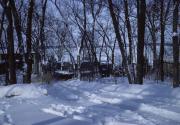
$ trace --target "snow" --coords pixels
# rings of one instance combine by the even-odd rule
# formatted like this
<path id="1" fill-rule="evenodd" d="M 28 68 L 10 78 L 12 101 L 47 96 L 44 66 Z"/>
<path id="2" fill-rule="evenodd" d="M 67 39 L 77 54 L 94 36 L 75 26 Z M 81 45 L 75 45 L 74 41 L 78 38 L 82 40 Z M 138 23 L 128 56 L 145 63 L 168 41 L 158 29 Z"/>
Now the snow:
<path id="1" fill-rule="evenodd" d="M 98 79 L 94 82 L 90 82 L 82 81 L 75 79 L 67 81 L 58 81 L 53 84 L 48 85 L 35 83 L 33 84 L 20 84 L 3 87 L 0 87 L 0 125 L 180 125 L 180 88 L 172 89 L 169 84 L 165 82 L 157 84 L 153 81 L 146 80 L 144 85 L 129 85 L 126 78 L 116 78 L 116 80 L 113 78 L 104 78 L 102 79 Z"/>
<path id="2" fill-rule="evenodd" d="M 72 72 L 60 70 L 56 70 L 58 71 L 55 71 L 55 73 L 67 75 L 69 75 L 74 74 Z"/>
<path id="3" fill-rule="evenodd" d="M 174 37 L 180 35 L 176 32 L 173 32 L 172 36 Z"/>
<path id="4" fill-rule="evenodd" d="M 4 114 L 4 111 L 0 110 L 0 115 Z"/>
<path id="5" fill-rule="evenodd" d="M 180 117 L 180 113 L 175 113 L 177 112 L 170 111 L 166 109 L 161 108 L 157 108 L 157 107 L 146 104 L 141 104 L 139 110 L 146 112 L 150 112 L 155 115 L 158 115 L 165 118 L 180 122 L 179 115 Z"/>
<path id="6" fill-rule="evenodd" d="M 47 94 L 47 90 L 43 88 L 40 86 L 33 84 L 28 85 L 26 84 L 19 84 L 15 85 L 12 85 L 5 87 L 6 86 L 0 87 L 0 98 L 8 97 L 8 98 L 12 97 L 16 96 L 14 97 L 23 98 L 37 98 L 42 95 L 46 95 Z"/>
<path id="7" fill-rule="evenodd" d="M 85 108 L 81 106 L 79 107 L 75 107 L 59 104 L 51 104 L 50 108 L 45 108 L 41 110 L 47 113 L 53 114 L 59 116 L 64 117 L 68 115 L 71 115 L 75 113 L 83 113 L 83 112 Z"/>

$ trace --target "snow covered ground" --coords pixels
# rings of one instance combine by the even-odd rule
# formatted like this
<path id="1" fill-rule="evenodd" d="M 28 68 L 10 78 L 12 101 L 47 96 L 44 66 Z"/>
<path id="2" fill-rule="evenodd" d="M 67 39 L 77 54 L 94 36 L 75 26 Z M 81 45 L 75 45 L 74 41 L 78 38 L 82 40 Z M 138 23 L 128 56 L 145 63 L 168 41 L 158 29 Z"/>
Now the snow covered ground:
<path id="1" fill-rule="evenodd" d="M 173 89 L 169 85 L 165 83 L 157 84 L 151 81 L 146 81 L 145 85 L 128 85 L 126 78 L 119 78 L 115 80 L 112 78 L 107 78 L 105 79 L 100 79 L 93 82 L 85 82 L 77 80 L 63 81 L 56 82 L 49 85 L 36 83 L 28 85 L 20 84 L 4 87 L 0 87 L 0 125 L 180 125 L 180 88 Z"/>

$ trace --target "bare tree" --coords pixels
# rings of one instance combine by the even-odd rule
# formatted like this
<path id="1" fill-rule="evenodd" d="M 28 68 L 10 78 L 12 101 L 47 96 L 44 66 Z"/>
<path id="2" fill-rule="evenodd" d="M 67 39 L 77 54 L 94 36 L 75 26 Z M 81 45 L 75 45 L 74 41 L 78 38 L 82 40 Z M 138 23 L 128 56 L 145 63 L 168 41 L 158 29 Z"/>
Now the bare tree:
<path id="1" fill-rule="evenodd" d="M 44 27 L 46 12 L 47 4 L 47 0 L 41 0 L 42 4 L 42 17 L 41 15 L 42 18 L 40 20 L 40 38 L 41 48 L 43 53 L 43 57 L 45 60 L 45 43 L 44 42 L 45 38 Z"/>
<path id="2" fill-rule="evenodd" d="M 116 15 L 114 11 L 114 9 L 113 5 L 112 0 L 108 0 L 109 9 L 113 24 L 116 36 L 118 43 L 121 53 L 123 61 L 125 67 L 125 71 L 126 71 L 129 83 L 132 84 L 132 79 L 129 71 L 127 62 L 127 58 L 124 47 L 124 43 L 122 41 L 121 35 L 119 29 L 119 25 Z"/>
<path id="3" fill-rule="evenodd" d="M 161 39 L 160 48 L 159 60 L 160 80 L 163 81 L 164 81 L 164 51 L 165 35 L 165 30 L 166 22 L 170 7 L 171 0 L 168 1 L 167 6 L 165 11 L 164 7 L 165 9 L 165 4 L 164 0 L 162 0 L 160 3 L 160 21 L 161 33 L 161 37 L 160 35 Z"/>
<path id="4" fill-rule="evenodd" d="M 4 8 L 1 16 L 0 25 L 0 46 L 3 53 L 4 53 L 3 44 L 1 38 L 2 40 L 3 27 L 4 29 L 3 25 L 5 16 L 5 13 Z"/>
<path id="5" fill-rule="evenodd" d="M 145 14 L 146 10 L 146 0 L 137 0 L 137 15 L 138 23 L 137 21 L 138 25 L 138 36 L 137 51 L 137 67 L 136 71 L 137 69 L 136 83 L 139 84 L 143 84 L 143 75 L 144 59 L 144 43 L 145 27 L 145 22 L 146 18 Z"/>
<path id="6" fill-rule="evenodd" d="M 129 46 L 129 64 L 131 64 L 133 60 L 132 51 L 132 33 L 130 21 L 129 17 L 129 13 L 128 2 L 127 0 L 124 0 L 124 4 L 125 16 L 125 20 L 127 21 L 125 21 L 128 34 Z"/>
<path id="7" fill-rule="evenodd" d="M 4 26 L 3 26 L 5 19 L 5 9 L 3 9 L 3 10 L 0 22 L 1 23 L 0 26 L 0 47 L 3 55 L 4 53 L 5 55 L 5 50 L 4 46 L 3 37 L 2 39 L 3 35 L 2 36 L 3 32 L 4 31 L 5 33 L 4 29 Z M 5 79 L 6 84 L 8 84 L 9 80 L 8 64 L 8 61 L 6 57 L 5 59 L 5 68 L 6 72 L 5 70 L 6 74 Z M 5 36 L 4 35 L 5 39 L 6 39 L 6 33 L 4 34 Z M 7 40 L 4 40 L 6 41 L 7 41 Z"/>
<path id="8" fill-rule="evenodd" d="M 156 21 L 157 21 L 159 16 L 158 11 L 158 6 L 157 1 L 153 1 L 153 3 L 150 3 L 149 7 L 150 8 L 146 10 L 146 14 L 148 22 L 147 21 L 147 25 L 146 25 L 149 30 L 151 36 L 152 42 L 152 46 L 149 46 L 152 48 L 153 54 L 153 70 L 154 72 L 157 68 L 157 51 L 156 47 L 157 48 L 156 46 L 157 42 L 157 38 L 158 26 L 156 25 Z"/>
<path id="9" fill-rule="evenodd" d="M 9 83 L 12 84 L 16 84 L 17 80 L 16 82 L 16 65 L 14 51 L 14 43 L 13 28 L 13 19 L 12 10 L 9 4 L 9 1 L 5 0 L 7 1 L 4 1 L 1 3 L 4 8 L 5 13 L 8 21 L 7 34 L 7 38 L 8 44 L 7 49 L 8 55 L 8 59 L 9 75 Z"/>
<path id="10" fill-rule="evenodd" d="M 173 87 L 176 87 L 180 85 L 179 76 L 179 47 L 180 43 L 179 41 L 180 39 L 177 37 L 179 36 L 178 29 L 178 23 L 179 17 L 178 13 L 179 11 L 179 7 L 180 1 L 178 0 L 173 0 L 173 7 L 174 5 L 173 12 L 173 57 L 174 61 L 173 68 Z"/>
<path id="11" fill-rule="evenodd" d="M 9 0 L 11 9 L 12 9 L 13 19 L 14 17 L 14 23 L 17 34 L 18 39 L 18 43 L 19 53 L 22 54 L 22 58 L 24 55 L 24 48 L 22 34 L 22 30 L 20 17 L 17 10 L 14 0 Z M 24 59 L 23 61 L 25 61 Z"/>
<path id="12" fill-rule="evenodd" d="M 32 24 L 33 12 L 34 8 L 35 0 L 30 0 L 29 5 L 27 20 L 27 24 L 26 37 L 26 42 L 27 46 L 26 44 L 27 48 L 26 47 L 27 51 L 27 59 L 26 57 L 27 68 L 25 82 L 27 83 L 31 83 L 31 79 L 32 67 L 32 57 L 31 53 L 32 49 L 31 50 L 32 46 L 31 48 L 32 44 L 32 37 L 31 39 L 32 31 Z"/>

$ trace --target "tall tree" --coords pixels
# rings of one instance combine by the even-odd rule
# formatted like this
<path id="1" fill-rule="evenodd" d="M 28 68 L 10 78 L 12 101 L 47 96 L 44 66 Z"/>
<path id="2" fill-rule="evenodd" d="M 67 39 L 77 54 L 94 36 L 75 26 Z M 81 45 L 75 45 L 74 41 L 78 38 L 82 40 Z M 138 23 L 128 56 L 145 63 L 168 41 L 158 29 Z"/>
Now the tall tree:
<path id="1" fill-rule="evenodd" d="M 39 71 L 39 67 L 40 61 L 41 63 L 44 59 L 45 61 L 45 32 L 44 30 L 46 17 L 47 1 L 48 0 L 41 0 L 41 5 L 40 3 L 41 8 L 41 12 L 40 17 L 39 16 L 37 23 L 38 21 L 39 32 L 37 36 L 38 36 L 35 44 L 36 48 L 34 49 L 35 53 L 34 69 L 34 73 L 38 74 L 40 73 Z"/>
<path id="2" fill-rule="evenodd" d="M 153 3 L 150 3 L 150 8 L 146 10 L 146 15 L 149 23 L 147 25 L 147 29 L 148 27 L 151 36 L 152 42 L 152 46 L 151 46 L 153 53 L 153 71 L 157 71 L 157 51 L 156 47 L 157 43 L 157 28 L 156 21 L 157 21 L 159 16 L 158 11 L 158 1 L 154 0 Z"/>
<path id="3" fill-rule="evenodd" d="M 83 28 L 81 29 L 82 35 L 82 37 L 79 51 L 79 55 L 80 55 L 82 51 L 83 55 L 83 59 L 85 55 L 86 56 L 88 56 L 84 54 L 88 54 L 90 61 L 92 62 L 91 54 L 90 50 L 91 51 L 89 44 L 88 46 L 88 41 L 87 36 L 88 38 L 87 25 L 87 6 L 86 8 L 87 4 L 85 0 L 82 0 L 83 8 L 83 18 L 84 16 L 83 21 Z"/>
<path id="4" fill-rule="evenodd" d="M 159 70 L 160 74 L 160 77 L 161 81 L 164 81 L 164 71 L 163 66 L 164 68 L 164 61 L 163 63 L 164 57 L 164 34 L 165 30 L 164 23 L 164 18 L 163 20 L 164 16 L 164 0 L 161 1 L 160 10 L 160 20 L 161 34 L 161 38 L 160 51 L 159 60 L 160 72 Z"/>
<path id="5" fill-rule="evenodd" d="M 89 42 L 91 47 L 91 51 L 94 57 L 95 62 L 97 63 L 98 61 L 95 49 L 95 30 L 97 17 L 99 14 L 102 8 L 102 4 L 100 3 L 103 1 L 99 0 L 101 1 L 96 1 L 98 4 L 97 11 L 96 9 L 96 5 L 94 1 L 92 0 L 90 0 L 90 9 L 93 20 L 92 27 L 91 35 L 92 33 L 91 38 L 92 36 L 91 40 L 88 36 L 89 40 Z"/>
<path id="6" fill-rule="evenodd" d="M 119 25 L 116 15 L 114 11 L 114 9 L 113 5 L 112 0 L 108 0 L 109 9 L 113 24 L 116 36 L 118 43 L 121 53 L 124 65 L 123 63 L 124 67 L 125 65 L 125 69 L 128 79 L 129 83 L 132 84 L 132 79 L 129 71 L 127 62 L 127 58 L 124 47 L 124 43 L 123 43 L 119 29 Z"/>
<path id="7" fill-rule="evenodd" d="M 3 44 L 1 39 L 2 37 L 3 29 L 4 27 L 3 28 L 5 14 L 4 8 L 2 14 L 0 21 L 0 46 L 3 53 L 4 53 Z"/>
<path id="8" fill-rule="evenodd" d="M 137 21 L 138 27 L 138 36 L 137 51 L 137 65 L 136 69 L 137 67 L 136 71 L 137 69 L 136 83 L 139 84 L 143 84 L 143 75 L 144 59 L 144 44 L 145 28 L 145 22 L 146 18 L 145 14 L 146 10 L 146 0 L 137 0 L 137 19 L 138 23 Z"/>
<path id="9" fill-rule="evenodd" d="M 179 0 L 173 0 L 173 8 L 174 6 L 173 11 L 173 61 L 174 59 L 173 68 L 173 87 L 176 87 L 180 85 L 179 76 L 179 51 L 180 39 L 178 39 L 178 34 L 179 36 L 178 29 L 179 16 L 178 14 L 179 10 L 179 6 L 180 2 Z"/>
<path id="10" fill-rule="evenodd" d="M 0 26 L 0 47 L 3 55 L 4 53 L 5 55 L 5 51 L 4 44 L 2 38 L 3 29 L 4 29 L 3 25 L 5 20 L 5 9 L 3 9 L 3 10 L 0 22 L 1 23 Z M 6 57 L 5 60 L 5 68 L 6 72 L 5 70 L 6 74 L 5 81 L 7 85 L 9 82 L 9 78 L 8 65 L 8 61 Z"/>
<path id="11" fill-rule="evenodd" d="M 26 43 L 27 55 L 26 59 L 27 67 L 25 82 L 27 83 L 31 83 L 31 79 L 32 67 L 32 57 L 31 53 L 32 49 L 31 51 L 32 45 L 32 37 L 31 39 L 32 35 L 31 37 L 32 33 L 32 26 L 33 12 L 34 8 L 35 0 L 30 0 L 29 5 L 27 20 L 27 24 L 26 35 Z"/>
<path id="12" fill-rule="evenodd" d="M 14 0 L 9 0 L 10 6 L 11 7 L 13 16 L 15 28 L 16 30 L 18 41 L 18 43 L 19 53 L 22 54 L 22 58 L 24 55 L 24 48 L 22 34 L 22 30 L 20 17 L 16 7 L 15 2 Z"/>
<path id="13" fill-rule="evenodd" d="M 127 0 L 124 0 L 124 9 L 125 13 L 124 11 L 125 15 L 125 21 L 128 34 L 129 46 L 129 52 L 128 63 L 130 64 L 131 68 L 130 67 L 131 71 L 131 74 L 134 81 L 135 81 L 135 75 L 133 63 L 133 51 L 132 47 L 133 45 L 132 40 L 133 42 L 132 35 L 132 30 L 130 21 L 130 17 L 129 14 L 130 16 L 129 11 L 129 5 Z"/>
<path id="14" fill-rule="evenodd" d="M 160 80 L 163 81 L 164 81 L 164 48 L 165 38 L 165 34 L 166 22 L 169 11 L 171 0 L 168 1 L 167 6 L 165 11 L 164 7 L 165 9 L 165 4 L 164 0 L 162 0 L 160 3 L 160 22 L 161 34 L 160 38 L 161 37 L 160 49 L 159 60 L 159 64 Z"/>
<path id="15" fill-rule="evenodd" d="M 9 83 L 12 84 L 16 84 L 17 80 L 16 82 L 16 65 L 15 61 L 14 48 L 14 43 L 13 28 L 13 19 L 12 10 L 9 4 L 7 3 L 10 1 L 4 1 L 3 5 L 4 7 L 5 13 L 8 21 L 7 34 L 7 38 L 8 44 L 7 49 L 8 55 L 8 59 L 9 75 Z"/>
<path id="16" fill-rule="evenodd" d="M 24 43 L 23 44 L 22 32 L 21 21 L 20 16 L 16 7 L 15 1 L 13 0 L 9 0 L 10 6 L 11 7 L 14 21 L 13 20 L 15 28 L 18 40 L 18 47 L 19 53 L 21 56 L 20 61 L 23 66 L 22 65 L 23 75 L 25 75 L 25 68 L 24 70 L 25 66 L 24 68 L 25 58 Z"/>
<path id="17" fill-rule="evenodd" d="M 42 15 L 40 21 L 40 38 L 41 48 L 43 52 L 43 57 L 45 60 L 45 46 L 44 42 L 45 38 L 44 28 L 45 22 L 46 11 L 47 5 L 47 0 L 41 0 L 42 4 Z"/>
<path id="18" fill-rule="evenodd" d="M 129 17 L 129 13 L 128 2 L 127 0 L 124 0 L 124 9 L 125 13 L 124 11 L 125 15 L 125 18 L 126 26 L 128 34 L 129 46 L 129 64 L 131 64 L 133 60 L 132 51 L 132 34 L 131 25 Z"/>

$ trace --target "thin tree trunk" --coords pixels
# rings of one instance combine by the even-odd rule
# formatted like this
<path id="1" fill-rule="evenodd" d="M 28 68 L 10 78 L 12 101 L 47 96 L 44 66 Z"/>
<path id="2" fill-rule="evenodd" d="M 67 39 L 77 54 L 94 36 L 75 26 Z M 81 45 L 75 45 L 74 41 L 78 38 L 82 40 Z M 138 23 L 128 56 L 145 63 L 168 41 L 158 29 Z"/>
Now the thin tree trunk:
<path id="1" fill-rule="evenodd" d="M 138 22 L 138 36 L 137 51 L 137 67 L 136 67 L 137 69 L 136 84 L 143 84 L 143 75 L 144 59 L 144 42 L 145 28 L 145 24 L 146 16 L 145 18 L 146 6 L 146 1 L 144 0 L 140 0 L 142 1 L 137 0 L 137 8 L 138 16 L 137 14 Z"/>
<path id="2" fill-rule="evenodd" d="M 3 26 L 5 14 L 5 11 L 3 10 L 0 22 L 0 44 L 2 51 L 3 52 L 4 52 L 3 48 L 3 44 L 1 39 L 3 31 Z"/>
<path id="3" fill-rule="evenodd" d="M 24 79 L 25 71 L 24 67 L 25 68 L 24 66 L 25 60 L 25 56 L 24 45 L 22 35 L 22 30 L 20 17 L 17 10 L 14 0 L 9 0 L 10 2 L 10 7 L 11 7 L 14 20 L 15 29 L 17 34 L 18 42 L 18 47 L 20 56 L 21 54 L 20 62 L 22 67 L 21 67 L 23 71 L 23 77 Z"/>
<path id="4" fill-rule="evenodd" d="M 10 7 L 11 7 L 14 20 L 14 23 L 17 34 L 18 42 L 19 53 L 23 55 L 21 56 L 24 56 L 24 48 L 22 34 L 22 30 L 20 21 L 20 17 L 16 8 L 16 6 L 14 0 L 9 0 L 10 2 Z"/>
<path id="5" fill-rule="evenodd" d="M 4 53 L 5 55 L 5 52 L 2 39 L 2 35 L 4 27 L 3 27 L 5 15 L 5 10 L 3 8 L 3 10 L 0 22 L 0 47 L 3 55 Z"/>
<path id="6" fill-rule="evenodd" d="M 152 36 L 153 50 L 153 69 L 156 69 L 157 67 L 157 59 L 156 46 L 156 38 L 155 31 L 153 31 Z"/>
<path id="7" fill-rule="evenodd" d="M 127 0 L 124 0 L 124 4 L 125 14 L 125 21 L 126 19 L 125 23 L 126 21 L 126 26 L 128 33 L 129 47 L 129 56 L 130 60 L 129 58 L 129 64 L 131 64 L 133 60 L 132 51 L 132 33 L 131 26 L 129 18 L 128 2 Z"/>
<path id="8" fill-rule="evenodd" d="M 114 51 L 115 53 L 116 40 L 115 40 L 113 45 L 112 52 L 112 69 L 113 69 L 115 62 L 115 58 Z"/>
<path id="9" fill-rule="evenodd" d="M 2 35 L 4 27 L 3 27 L 5 15 L 5 10 L 4 8 L 1 18 L 0 30 L 0 45 L 2 53 L 3 54 L 5 55 L 5 51 L 4 47 L 3 42 L 1 39 L 2 39 Z M 7 86 L 9 82 L 9 78 L 8 65 L 8 61 L 6 57 L 5 59 L 5 70 L 6 68 L 5 75 L 5 82 Z M 6 36 L 5 34 L 5 41 L 7 41 Z"/>
<path id="10" fill-rule="evenodd" d="M 40 21 L 40 40 L 41 48 L 43 53 L 43 57 L 42 57 L 45 61 L 45 46 L 44 39 L 45 41 L 44 29 L 45 17 L 47 5 L 47 0 L 42 0 L 42 5 L 43 3 L 42 8 L 42 17 Z M 39 46 L 39 43 L 38 44 Z"/>
<path id="11" fill-rule="evenodd" d="M 153 8 L 152 12 L 151 12 L 147 12 L 147 17 L 149 21 L 150 25 L 147 25 L 148 28 L 150 32 L 152 40 L 152 44 L 153 58 L 153 71 L 155 71 L 157 67 L 157 56 L 156 41 L 157 41 L 156 37 L 156 33 L 155 20 L 155 11 Z M 151 15 L 150 13 L 151 13 L 153 14 Z"/>
<path id="12" fill-rule="evenodd" d="M 178 12 L 180 1 L 178 0 L 173 0 L 174 5 L 173 16 L 173 58 L 174 62 L 173 67 L 173 87 L 176 87 L 180 85 L 179 76 L 179 41 L 180 39 L 178 39 L 178 34 L 179 36 L 178 32 L 177 27 L 178 29 L 178 22 L 179 18 L 178 14 L 179 10 Z"/>
<path id="13" fill-rule="evenodd" d="M 165 24 L 164 17 L 164 0 L 161 1 L 160 12 L 160 20 L 161 24 L 160 22 L 161 30 L 161 37 L 160 50 L 159 65 L 160 80 L 163 81 L 164 81 L 164 38 L 165 26 L 164 22 Z"/>
<path id="14" fill-rule="evenodd" d="M 84 44 L 86 41 L 85 42 L 86 30 L 86 9 L 85 0 L 83 0 L 83 17 L 84 15 L 83 23 L 84 21 L 83 26 L 83 30 L 82 33 L 83 31 L 82 36 L 79 52 L 79 56 L 80 55 L 82 50 L 84 46 Z"/>
<path id="15" fill-rule="evenodd" d="M 6 16 L 8 20 L 7 34 L 8 46 L 8 59 L 9 75 L 9 83 L 12 84 L 16 84 L 17 80 L 16 82 L 16 66 L 15 59 L 14 50 L 14 46 L 13 31 L 13 26 L 12 11 L 11 9 L 8 5 L 4 8 L 6 8 L 5 10 Z"/>
<path id="16" fill-rule="evenodd" d="M 130 84 L 132 84 L 132 81 L 128 67 L 127 61 L 127 57 L 125 53 L 124 44 L 123 44 L 119 29 L 119 26 L 116 15 L 115 14 L 113 5 L 112 0 L 108 0 L 109 8 L 109 9 L 111 16 L 115 32 L 118 43 L 121 53 L 123 61 L 125 67 L 125 71 L 126 71 L 129 83 Z"/>
<path id="17" fill-rule="evenodd" d="M 91 14 L 93 18 L 92 34 L 92 40 L 88 41 L 90 42 L 91 49 L 92 55 L 93 53 L 95 63 L 97 63 L 98 65 L 98 61 L 96 53 L 95 42 L 95 34 L 96 22 L 97 18 L 96 20 L 98 14 L 99 14 L 101 9 L 101 5 L 100 4 L 98 8 L 95 12 L 95 2 L 92 1 L 94 0 L 91 0 L 90 4 L 91 8 Z M 98 66 L 99 69 L 99 64 Z"/>
<path id="18" fill-rule="evenodd" d="M 32 59 L 31 50 L 32 46 L 31 48 L 32 44 L 31 46 L 32 42 L 31 36 L 32 34 L 32 22 L 33 14 L 34 4 L 35 0 L 31 0 L 29 4 L 28 14 L 27 21 L 27 25 L 26 36 L 27 52 L 27 59 L 26 57 L 27 68 L 25 82 L 27 83 L 31 83 L 31 79 L 32 67 Z"/>
<path id="19" fill-rule="evenodd" d="M 164 12 L 165 5 L 164 7 L 165 1 L 163 0 L 160 2 L 160 21 L 161 33 L 161 37 L 160 35 L 161 39 L 160 47 L 159 62 L 159 66 L 160 80 L 163 81 L 164 81 L 164 51 L 165 35 L 165 29 L 166 23 L 165 25 L 169 11 L 171 0 L 168 1 L 167 6 L 165 11 Z"/>

